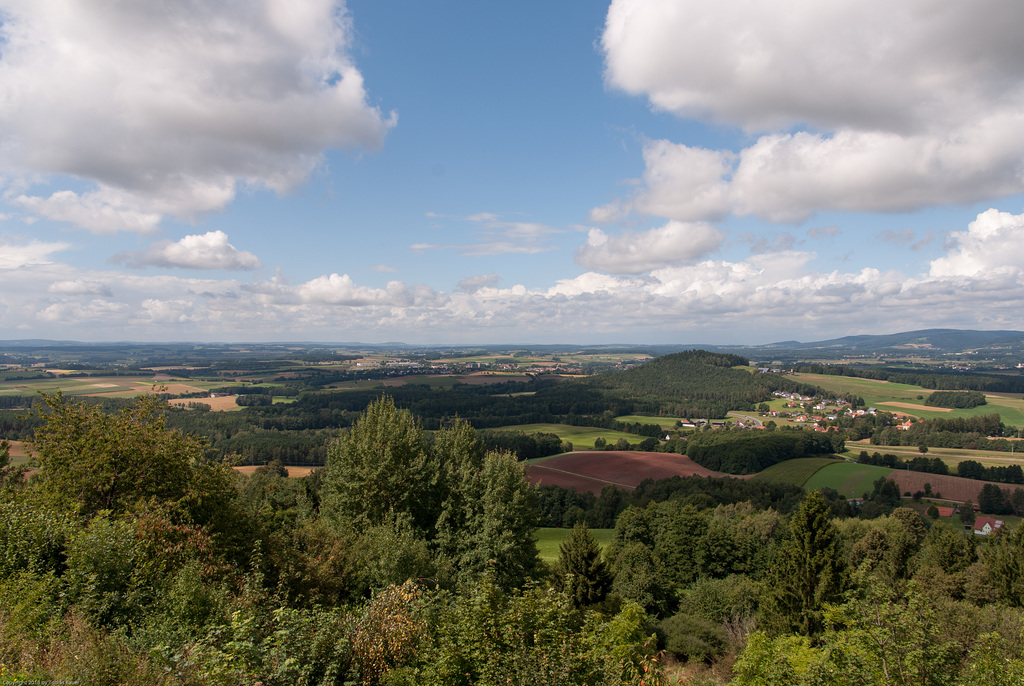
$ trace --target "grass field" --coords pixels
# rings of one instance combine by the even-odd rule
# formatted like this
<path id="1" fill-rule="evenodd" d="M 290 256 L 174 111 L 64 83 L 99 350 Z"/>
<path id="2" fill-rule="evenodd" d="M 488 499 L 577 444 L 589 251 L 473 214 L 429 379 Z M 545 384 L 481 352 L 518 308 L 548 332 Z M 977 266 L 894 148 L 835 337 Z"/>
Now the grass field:
<path id="1" fill-rule="evenodd" d="M 930 448 L 924 456 L 929 458 L 938 457 L 949 467 L 951 472 L 955 473 L 957 465 L 964 460 L 974 460 L 987 467 L 994 466 L 1008 466 L 1012 464 L 1018 464 L 1024 467 L 1024 442 L 1019 442 L 1020 450 L 1013 453 L 946 448 Z M 922 456 L 918 448 L 913 446 L 885 446 L 871 445 L 867 439 L 859 441 L 847 441 L 846 445 L 847 449 L 844 455 L 855 459 L 863 449 L 871 454 L 878 452 L 883 454 L 890 453 L 902 459 L 907 460 Z"/>
<path id="2" fill-rule="evenodd" d="M 558 560 L 560 553 L 560 546 L 572 529 L 558 528 L 539 528 L 536 533 L 536 538 L 541 559 L 548 563 L 553 563 Z M 591 529 L 592 534 L 603 550 L 610 544 L 614 533 L 614 529 Z"/>
<path id="3" fill-rule="evenodd" d="M 893 470 L 883 467 L 878 467 L 846 462 L 835 462 L 834 464 L 823 467 L 817 471 L 805 482 L 804 487 L 808 492 L 829 486 L 848 498 L 858 498 L 865 494 L 873 491 L 873 483 L 880 477 L 888 477 Z"/>
<path id="4" fill-rule="evenodd" d="M 594 445 L 594 441 L 598 438 L 603 438 L 607 443 L 615 444 L 621 437 L 632 443 L 643 441 L 645 437 L 605 429 L 586 427 L 580 427 L 558 424 L 539 423 L 535 424 L 514 425 L 499 427 L 492 430 L 501 431 L 519 431 L 527 434 L 540 433 L 554 433 L 562 440 L 572 442 L 575 449 L 591 449 Z"/>
<path id="5" fill-rule="evenodd" d="M 816 473 L 824 467 L 837 464 L 836 460 L 828 458 L 798 458 L 775 464 L 752 477 L 751 481 L 766 481 L 791 484 L 802 487 Z"/>
<path id="6" fill-rule="evenodd" d="M 685 418 L 633 415 L 625 415 L 614 418 L 618 421 L 628 423 L 655 424 L 667 431 L 676 429 L 676 423 L 682 421 L 682 422 L 689 421 Z"/>
<path id="7" fill-rule="evenodd" d="M 227 381 L 205 382 L 190 380 L 179 380 L 164 374 L 136 377 L 114 376 L 61 377 L 50 379 L 43 379 L 4 381 L 0 382 L 0 395 L 12 395 L 33 396 L 40 392 L 51 394 L 60 391 L 69 396 L 127 397 L 159 391 L 176 394 L 202 392 L 214 387 L 237 385 Z"/>
<path id="8" fill-rule="evenodd" d="M 1016 426 L 1024 425 L 1024 398 L 1010 394 L 986 394 L 988 404 L 979 407 L 949 412 L 924 406 L 924 400 L 934 391 L 917 386 L 850 377 L 810 374 L 795 374 L 792 378 L 837 393 L 850 393 L 862 397 L 868 405 L 883 410 L 900 412 L 922 418 L 940 418 L 980 416 L 997 412 L 1005 424 Z M 886 403 L 899 403 L 893 406 Z"/>

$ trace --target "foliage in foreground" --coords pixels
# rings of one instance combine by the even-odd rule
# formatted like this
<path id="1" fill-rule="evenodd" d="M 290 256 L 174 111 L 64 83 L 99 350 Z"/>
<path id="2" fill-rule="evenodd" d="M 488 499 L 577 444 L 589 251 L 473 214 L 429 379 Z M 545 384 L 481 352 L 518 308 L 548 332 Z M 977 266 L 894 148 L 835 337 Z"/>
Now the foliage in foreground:
<path id="1" fill-rule="evenodd" d="M 416 419 L 385 399 L 369 407 L 351 431 L 331 446 L 328 469 L 306 480 L 289 480 L 275 464 L 244 478 L 223 465 L 203 462 L 203 445 L 164 426 L 151 401 L 145 399 L 115 415 L 102 415 L 57 397 L 48 398 L 47 426 L 34 447 L 41 470 L 27 482 L 7 464 L 5 447 L 0 444 L 0 672 L 5 680 L 78 681 L 100 684 L 664 684 L 666 664 L 678 660 L 703 684 L 928 684 L 944 686 L 1019 684 L 1024 675 L 1024 528 L 980 541 L 900 506 L 897 491 L 875 519 L 854 518 L 825 493 L 810 494 L 789 514 L 796 497 L 755 483 L 736 489 L 721 480 L 686 480 L 650 485 L 628 503 L 596 498 L 592 512 L 616 513 L 614 538 L 603 557 L 582 523 L 565 541 L 558 564 L 548 570 L 538 561 L 533 537 L 536 495 L 513 456 L 484 450 L 470 426 L 456 421 L 427 442 Z M 147 465 L 179 479 L 170 485 L 147 478 Z"/>

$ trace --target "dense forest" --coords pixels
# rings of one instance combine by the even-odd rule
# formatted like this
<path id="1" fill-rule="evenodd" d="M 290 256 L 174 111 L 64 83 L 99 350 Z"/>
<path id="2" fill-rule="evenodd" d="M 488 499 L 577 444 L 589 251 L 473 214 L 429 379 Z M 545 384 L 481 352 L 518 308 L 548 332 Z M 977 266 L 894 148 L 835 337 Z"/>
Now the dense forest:
<path id="1" fill-rule="evenodd" d="M 3 680 L 104 684 L 668 684 L 927 684 L 946 686 L 1019 684 L 1024 680 L 1024 534 L 1020 528 L 980 540 L 902 506 L 896 484 L 881 478 L 864 503 L 855 506 L 829 490 L 802 495 L 797 489 L 731 479 L 676 479 L 645 483 L 630 493 L 611 488 L 592 498 L 528 485 L 521 462 L 507 452 L 486 449 L 476 430 L 465 421 L 451 421 L 429 438 L 418 418 L 389 398 L 377 399 L 327 445 L 326 467 L 303 479 L 288 479 L 276 462 L 246 477 L 209 457 L 203 442 L 170 426 L 157 398 L 147 395 L 113 412 L 47 395 L 34 439 L 37 471 L 29 477 L 9 464 L 6 445 L 0 448 L 0 658 Z M 539 559 L 534 534 L 540 521 L 575 526 L 551 566 Z M 586 524 L 614 527 L 611 543 L 602 553 Z"/>

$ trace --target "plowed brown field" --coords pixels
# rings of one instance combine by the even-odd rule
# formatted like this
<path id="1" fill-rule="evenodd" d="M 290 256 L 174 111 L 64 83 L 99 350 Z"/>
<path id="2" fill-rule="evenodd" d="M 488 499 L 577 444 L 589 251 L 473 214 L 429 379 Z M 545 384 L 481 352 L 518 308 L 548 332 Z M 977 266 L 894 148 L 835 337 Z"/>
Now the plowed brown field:
<path id="1" fill-rule="evenodd" d="M 899 486 L 901 494 L 908 491 L 912 494 L 918 491 L 924 491 L 924 483 L 930 483 L 932 493 L 941 493 L 943 498 L 961 502 L 970 500 L 977 506 L 980 490 L 989 482 L 958 477 L 932 474 L 902 470 L 894 470 L 889 477 L 895 481 Z M 1005 488 L 1011 491 L 1022 486 L 1012 484 L 996 483 L 1001 488 Z"/>
<path id="2" fill-rule="evenodd" d="M 629 451 L 590 451 L 570 453 L 554 457 L 527 467 L 527 477 L 531 483 L 538 485 L 553 485 L 599 494 L 604 485 L 611 484 L 630 490 L 635 488 L 646 479 L 661 479 L 676 476 L 691 476 L 714 477 L 729 476 L 701 467 L 685 456 L 668 453 Z"/>

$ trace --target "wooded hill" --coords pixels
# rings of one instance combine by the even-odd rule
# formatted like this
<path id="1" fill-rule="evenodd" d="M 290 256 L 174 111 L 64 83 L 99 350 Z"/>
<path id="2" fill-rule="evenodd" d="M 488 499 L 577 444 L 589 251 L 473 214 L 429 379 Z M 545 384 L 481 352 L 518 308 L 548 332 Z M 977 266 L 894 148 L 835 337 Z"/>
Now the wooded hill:
<path id="1" fill-rule="evenodd" d="M 724 418 L 729 410 L 748 409 L 770 398 L 772 390 L 797 386 L 792 381 L 778 376 L 754 374 L 734 367 L 747 365 L 747 359 L 738 356 L 694 350 L 659 357 L 633 369 L 611 372 L 580 379 L 539 378 L 524 384 L 511 383 L 482 386 L 457 385 L 449 390 L 432 390 L 422 386 L 400 386 L 387 390 L 399 406 L 409 409 L 422 418 L 425 428 L 434 429 L 451 417 L 458 416 L 479 429 L 518 424 L 556 422 L 594 426 L 590 417 L 640 414 L 702 418 Z M 259 408 L 261 414 L 293 415 L 326 409 L 357 413 L 381 394 L 379 390 L 307 393 L 290 405 Z"/>

